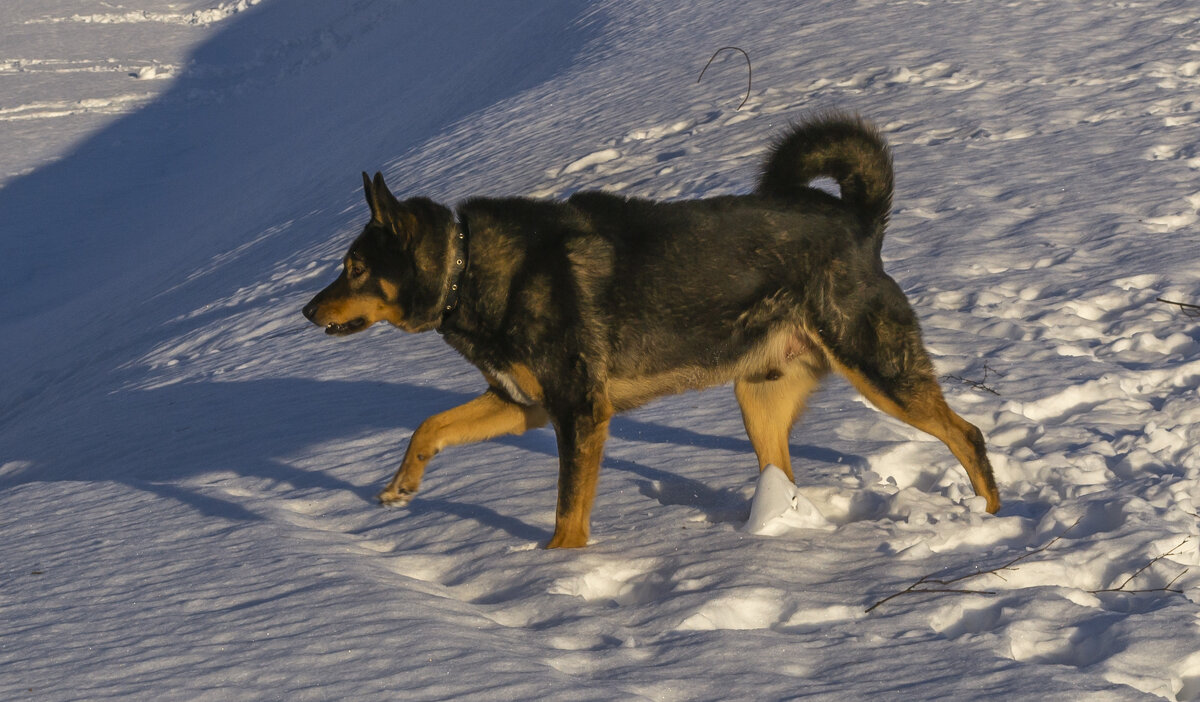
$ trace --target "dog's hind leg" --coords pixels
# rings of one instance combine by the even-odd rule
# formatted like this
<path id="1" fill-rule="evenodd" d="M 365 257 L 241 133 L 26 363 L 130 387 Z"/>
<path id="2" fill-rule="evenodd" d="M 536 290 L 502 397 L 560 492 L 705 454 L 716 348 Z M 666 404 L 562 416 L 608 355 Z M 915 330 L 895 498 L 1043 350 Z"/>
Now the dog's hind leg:
<path id="1" fill-rule="evenodd" d="M 740 406 L 745 427 L 758 459 L 760 471 L 768 465 L 777 465 L 790 479 L 794 479 L 790 461 L 789 440 L 791 428 L 804 409 L 806 399 L 817 386 L 823 374 L 803 365 L 797 364 L 782 371 L 772 371 L 767 377 L 747 377 L 735 381 L 735 395 Z"/>
<path id="2" fill-rule="evenodd" d="M 915 318 L 906 306 L 896 304 L 893 297 L 893 306 L 847 327 L 852 343 L 844 342 L 828 349 L 828 355 L 835 370 L 846 377 L 859 391 L 881 410 L 937 438 L 946 444 L 965 469 L 976 494 L 985 497 L 987 512 L 994 513 L 1000 508 L 1000 498 L 980 430 L 956 414 L 946 403 L 920 339 L 920 334 Z"/>
<path id="3" fill-rule="evenodd" d="M 1000 500 L 981 431 L 958 415 L 946 404 L 936 380 L 931 377 L 905 383 L 902 390 L 892 388 L 890 392 L 884 392 L 860 372 L 839 366 L 838 371 L 845 375 L 858 390 L 880 409 L 939 439 L 947 445 L 966 470 L 976 494 L 985 497 L 988 513 L 994 513 L 1000 508 Z"/>
<path id="4" fill-rule="evenodd" d="M 527 430 L 545 425 L 549 418 L 540 406 L 518 404 L 490 389 L 483 394 L 464 404 L 426 419 L 413 434 L 401 465 L 393 479 L 378 497 L 382 504 L 392 506 L 405 506 L 417 491 L 427 462 L 445 447 L 487 440 L 506 434 L 520 434 Z"/>

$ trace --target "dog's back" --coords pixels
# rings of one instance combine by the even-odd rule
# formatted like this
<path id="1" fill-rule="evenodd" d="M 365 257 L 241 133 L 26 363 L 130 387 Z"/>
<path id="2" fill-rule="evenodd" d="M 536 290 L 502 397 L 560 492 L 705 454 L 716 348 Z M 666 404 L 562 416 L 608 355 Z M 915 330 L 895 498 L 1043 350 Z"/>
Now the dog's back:
<path id="1" fill-rule="evenodd" d="M 591 247 L 601 261 L 576 261 L 584 269 L 608 283 L 600 309 L 614 346 L 621 351 L 610 355 L 610 372 L 617 377 L 663 373 L 684 367 L 703 369 L 730 365 L 762 343 L 773 330 L 783 326 L 823 328 L 827 317 L 856 315 L 860 294 L 840 294 L 838 290 L 895 287 L 882 271 L 878 253 L 890 206 L 893 177 L 890 154 L 882 138 L 859 118 L 830 114 L 793 128 L 772 147 L 755 194 L 660 203 L 597 192 L 576 193 L 566 204 L 579 210 L 591 236 L 604 243 Z M 840 198 L 810 186 L 811 180 L 823 176 L 834 178 L 842 189 Z M 701 385 L 716 379 L 707 375 L 697 380 Z"/>

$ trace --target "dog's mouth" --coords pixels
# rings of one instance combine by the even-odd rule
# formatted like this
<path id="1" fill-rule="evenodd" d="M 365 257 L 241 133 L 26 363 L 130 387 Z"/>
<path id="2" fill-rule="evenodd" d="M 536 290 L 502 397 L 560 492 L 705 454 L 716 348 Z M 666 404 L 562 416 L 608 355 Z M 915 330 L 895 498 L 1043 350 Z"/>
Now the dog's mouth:
<path id="1" fill-rule="evenodd" d="M 366 318 L 360 317 L 348 321 L 344 323 L 330 323 L 325 326 L 325 333 L 328 335 L 342 336 L 352 334 L 364 329 L 368 326 Z"/>

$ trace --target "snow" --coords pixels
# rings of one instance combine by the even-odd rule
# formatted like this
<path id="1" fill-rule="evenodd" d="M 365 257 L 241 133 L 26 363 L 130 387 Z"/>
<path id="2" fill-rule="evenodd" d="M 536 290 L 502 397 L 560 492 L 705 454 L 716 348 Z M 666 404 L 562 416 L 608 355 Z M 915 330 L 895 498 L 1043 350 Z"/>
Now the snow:
<path id="1" fill-rule="evenodd" d="M 779 535 L 795 529 L 834 529 L 832 525 L 813 502 L 804 495 L 802 490 L 777 466 L 769 464 L 760 473 L 751 501 L 749 515 L 743 528 L 748 533 L 762 535 Z"/>
<path id="2" fill-rule="evenodd" d="M 986 3 L 981 0 L 541 3 L 28 0 L 0 5 L 0 517 L 0 698 L 48 700 L 569 699 L 1200 699 L 1200 321 L 1155 298 L 1200 304 L 1200 7 L 1187 0 Z M 944 445 L 869 408 L 844 382 L 830 380 L 792 435 L 796 487 L 761 478 L 728 387 L 664 399 L 613 421 L 587 550 L 542 551 L 554 523 L 555 445 L 550 430 L 447 451 L 432 462 L 421 493 L 405 510 L 373 503 L 420 420 L 479 393 L 481 377 L 435 337 L 381 329 L 333 341 L 302 320 L 298 309 L 327 282 L 365 215 L 359 171 L 383 170 L 396 193 L 454 201 L 475 194 L 561 197 L 587 187 L 664 199 L 747 192 L 769 138 L 808 110 L 855 109 L 879 124 L 894 147 L 898 190 L 883 257 L 917 309 L 950 404 L 984 431 L 1006 506 L 989 516 Z M 953 580 L 965 593 L 904 594 L 865 610 L 923 579 Z M 745 106 L 745 58 L 725 51 L 695 80 L 713 50 L 731 44 L 749 52 L 755 82 Z M 747 529 L 753 506 L 773 496 L 787 507 Z"/>

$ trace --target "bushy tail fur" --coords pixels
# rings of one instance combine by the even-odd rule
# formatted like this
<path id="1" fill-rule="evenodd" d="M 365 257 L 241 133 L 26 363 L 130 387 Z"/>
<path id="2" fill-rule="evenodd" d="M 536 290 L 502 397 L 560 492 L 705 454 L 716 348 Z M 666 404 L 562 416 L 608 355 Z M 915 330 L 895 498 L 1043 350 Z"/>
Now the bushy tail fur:
<path id="1" fill-rule="evenodd" d="M 842 200 L 862 212 L 867 224 L 866 235 L 873 239 L 877 250 L 881 244 L 891 207 L 893 184 L 892 160 L 887 143 L 875 127 L 855 115 L 837 112 L 830 112 L 819 115 L 793 127 L 774 144 L 764 165 L 757 192 L 765 196 L 786 199 L 794 198 L 816 178 L 829 177 L 839 184 Z"/>

